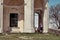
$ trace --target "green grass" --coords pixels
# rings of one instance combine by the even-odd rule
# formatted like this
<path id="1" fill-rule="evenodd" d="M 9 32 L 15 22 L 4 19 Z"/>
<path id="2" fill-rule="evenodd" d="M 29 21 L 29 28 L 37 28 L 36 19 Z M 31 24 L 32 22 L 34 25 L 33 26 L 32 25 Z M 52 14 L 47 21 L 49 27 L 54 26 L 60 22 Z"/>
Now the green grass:
<path id="1" fill-rule="evenodd" d="M 54 34 L 42 34 L 36 33 L 30 34 L 26 33 L 26 34 L 21 33 L 19 34 L 10 34 L 6 35 L 0 34 L 0 40 L 60 40 L 60 36 L 58 36 Z"/>

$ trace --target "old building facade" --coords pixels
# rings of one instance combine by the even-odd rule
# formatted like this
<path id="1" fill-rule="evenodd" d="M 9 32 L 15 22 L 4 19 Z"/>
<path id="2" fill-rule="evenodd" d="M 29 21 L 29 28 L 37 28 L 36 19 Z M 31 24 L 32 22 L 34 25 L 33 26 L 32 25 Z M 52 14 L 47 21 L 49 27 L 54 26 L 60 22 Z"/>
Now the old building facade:
<path id="1" fill-rule="evenodd" d="M 48 2 L 47 0 L 0 0 L 0 33 L 6 32 L 13 33 L 21 33 L 19 32 L 24 33 L 34 33 L 35 31 L 34 25 L 35 27 L 34 22 L 34 14 L 37 13 L 39 14 L 39 25 L 40 27 L 40 22 L 43 26 L 43 33 L 47 33 L 48 31 L 48 26 L 49 24 L 48 23 L 49 19 L 48 21 L 49 17 L 49 13 Z"/>

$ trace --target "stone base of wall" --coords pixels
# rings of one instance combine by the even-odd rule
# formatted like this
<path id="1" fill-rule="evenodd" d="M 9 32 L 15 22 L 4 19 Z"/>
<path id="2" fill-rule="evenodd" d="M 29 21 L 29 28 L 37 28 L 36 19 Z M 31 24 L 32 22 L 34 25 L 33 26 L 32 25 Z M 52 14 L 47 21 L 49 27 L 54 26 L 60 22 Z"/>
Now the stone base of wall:
<path id="1" fill-rule="evenodd" d="M 60 35 L 60 29 L 55 30 L 57 29 L 49 29 L 48 32 L 51 33 L 58 35 L 56 36 Z"/>

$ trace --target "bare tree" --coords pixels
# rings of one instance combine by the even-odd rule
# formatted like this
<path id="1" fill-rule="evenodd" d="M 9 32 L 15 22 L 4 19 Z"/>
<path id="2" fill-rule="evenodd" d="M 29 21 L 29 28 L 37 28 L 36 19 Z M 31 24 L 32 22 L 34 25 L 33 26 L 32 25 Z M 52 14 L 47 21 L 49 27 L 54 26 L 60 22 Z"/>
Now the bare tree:
<path id="1" fill-rule="evenodd" d="M 55 23 L 59 30 L 60 28 L 60 4 L 59 4 L 55 6 L 51 6 L 50 8 L 50 12 L 49 10 L 50 16 L 49 14 L 50 18 L 54 18 L 55 19 Z M 57 24 L 57 22 L 58 22 L 58 23 Z"/>

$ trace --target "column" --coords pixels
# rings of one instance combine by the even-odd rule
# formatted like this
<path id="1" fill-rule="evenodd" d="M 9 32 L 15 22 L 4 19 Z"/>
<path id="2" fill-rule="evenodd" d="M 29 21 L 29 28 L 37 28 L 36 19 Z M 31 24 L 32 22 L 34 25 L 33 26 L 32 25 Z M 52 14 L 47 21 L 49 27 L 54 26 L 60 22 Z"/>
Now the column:
<path id="1" fill-rule="evenodd" d="M 4 32 L 3 31 L 3 0 L 0 0 L 0 33 Z"/>
<path id="2" fill-rule="evenodd" d="M 23 31 L 26 33 L 34 33 L 35 32 L 34 27 L 34 0 L 24 0 L 25 5 L 24 8 L 24 26 Z"/>
<path id="3" fill-rule="evenodd" d="M 48 2 L 47 2 L 45 6 L 44 12 L 43 23 L 43 33 L 47 33 L 48 32 L 49 22 L 49 13 Z"/>

